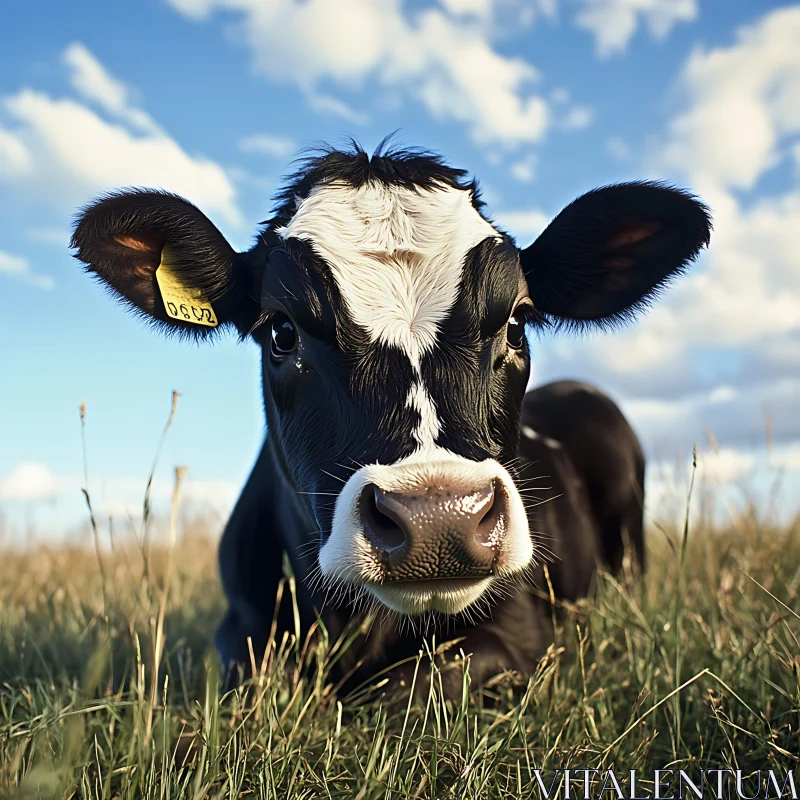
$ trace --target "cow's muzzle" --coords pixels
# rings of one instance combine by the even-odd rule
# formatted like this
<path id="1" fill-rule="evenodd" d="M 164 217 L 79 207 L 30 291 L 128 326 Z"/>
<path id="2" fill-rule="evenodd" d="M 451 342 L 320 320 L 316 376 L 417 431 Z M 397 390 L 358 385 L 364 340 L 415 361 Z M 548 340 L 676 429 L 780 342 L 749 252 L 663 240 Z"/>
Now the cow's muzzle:
<path id="1" fill-rule="evenodd" d="M 358 511 L 365 536 L 375 550 L 382 564 L 384 582 L 403 582 L 461 578 L 483 578 L 492 575 L 499 547 L 504 536 L 508 514 L 508 504 L 504 488 L 495 480 L 479 486 L 426 486 L 404 491 L 387 491 L 374 484 L 368 484 L 361 493 Z"/>
<path id="2" fill-rule="evenodd" d="M 531 564 L 534 552 L 524 505 L 509 472 L 493 459 L 475 462 L 437 448 L 388 465 L 369 465 L 358 469 L 347 481 L 337 499 L 331 534 L 320 550 L 319 561 L 322 575 L 353 586 L 362 587 L 383 604 L 397 612 L 410 615 L 433 611 L 455 615 L 477 601 L 495 580 L 519 574 Z"/>

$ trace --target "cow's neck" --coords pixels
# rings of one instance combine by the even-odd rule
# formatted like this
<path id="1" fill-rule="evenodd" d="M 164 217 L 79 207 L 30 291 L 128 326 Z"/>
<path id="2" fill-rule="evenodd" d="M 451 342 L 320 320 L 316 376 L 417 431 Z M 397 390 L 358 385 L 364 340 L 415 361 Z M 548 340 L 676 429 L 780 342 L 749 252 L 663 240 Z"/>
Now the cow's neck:
<path id="1" fill-rule="evenodd" d="M 316 550 L 309 546 L 309 542 L 320 535 L 314 516 L 291 481 L 280 449 L 268 433 L 259 460 L 266 463 L 266 470 L 270 475 L 273 529 L 280 547 L 289 557 L 298 586 L 297 598 L 300 612 L 308 627 L 321 612 L 331 640 L 335 641 L 342 634 L 351 614 L 332 604 L 324 603 L 324 595 L 309 590 L 315 582 L 312 578 L 317 568 Z"/>
<path id="2" fill-rule="evenodd" d="M 302 555 L 309 550 L 307 546 L 310 535 L 319 535 L 316 531 L 317 525 L 306 504 L 298 493 L 289 476 L 284 459 L 272 436 L 268 434 L 265 441 L 263 456 L 268 460 L 269 470 L 273 475 L 273 512 L 276 529 L 283 547 L 289 557 L 298 580 L 305 581 L 311 568 L 311 562 Z"/>

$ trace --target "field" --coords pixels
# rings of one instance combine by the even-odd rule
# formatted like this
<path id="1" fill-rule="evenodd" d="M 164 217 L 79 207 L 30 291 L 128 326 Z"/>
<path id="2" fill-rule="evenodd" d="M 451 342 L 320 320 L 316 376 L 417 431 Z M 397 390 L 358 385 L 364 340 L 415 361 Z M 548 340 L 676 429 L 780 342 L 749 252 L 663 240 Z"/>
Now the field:
<path id="1" fill-rule="evenodd" d="M 325 675 L 345 643 L 329 641 L 320 627 L 305 641 L 275 641 L 260 677 L 242 692 L 221 698 L 210 639 L 222 607 L 213 540 L 199 521 L 149 519 L 147 539 L 119 536 L 110 543 L 105 530 L 80 545 L 17 551 L 7 547 L 0 559 L 0 794 L 13 797 L 150 798 L 192 797 L 347 798 L 541 797 L 555 774 L 554 795 L 565 796 L 554 769 L 598 769 L 590 796 L 619 797 L 610 787 L 601 793 L 604 769 L 626 776 L 637 769 L 639 797 L 652 793 L 654 768 L 685 769 L 690 776 L 709 768 L 742 770 L 744 795 L 764 796 L 767 769 L 783 776 L 798 766 L 800 739 L 800 522 L 776 526 L 751 509 L 719 527 L 701 519 L 689 526 L 650 525 L 646 581 L 600 575 L 595 597 L 568 609 L 557 622 L 556 641 L 528 683 L 511 674 L 498 677 L 482 696 L 466 689 L 460 705 L 443 704 L 434 684 L 426 705 L 410 706 L 399 699 L 384 705 L 368 690 L 356 698 L 337 698 Z M 583 797 L 583 778 L 573 786 L 573 799 Z M 431 670 L 429 658 L 422 657 L 418 669 Z"/>

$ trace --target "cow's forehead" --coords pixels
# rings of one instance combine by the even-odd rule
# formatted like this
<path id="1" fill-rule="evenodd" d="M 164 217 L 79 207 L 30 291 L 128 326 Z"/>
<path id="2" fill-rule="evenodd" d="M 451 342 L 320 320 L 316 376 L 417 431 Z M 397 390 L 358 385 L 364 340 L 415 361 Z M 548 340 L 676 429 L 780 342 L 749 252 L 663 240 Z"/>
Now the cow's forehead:
<path id="1" fill-rule="evenodd" d="M 283 239 L 295 238 L 309 242 L 328 264 L 352 320 L 367 331 L 372 341 L 401 348 L 418 371 L 422 356 L 434 347 L 439 325 L 455 303 L 462 278 L 465 259 L 470 250 L 489 237 L 500 241 L 500 235 L 475 207 L 471 190 L 442 184 L 416 189 L 374 181 L 358 187 L 334 182 L 318 185 L 301 201 L 290 221 L 276 232 Z"/>

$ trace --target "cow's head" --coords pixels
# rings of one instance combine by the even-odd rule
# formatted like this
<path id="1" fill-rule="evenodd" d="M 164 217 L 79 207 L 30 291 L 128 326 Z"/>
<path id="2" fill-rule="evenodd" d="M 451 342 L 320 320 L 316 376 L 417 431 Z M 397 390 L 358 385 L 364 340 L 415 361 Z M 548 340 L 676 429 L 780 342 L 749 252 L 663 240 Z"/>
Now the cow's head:
<path id="1" fill-rule="evenodd" d="M 249 252 L 235 253 L 214 225 L 190 203 L 166 192 L 128 191 L 103 198 L 82 212 L 72 240 L 79 259 L 123 300 L 162 327 L 202 337 L 217 330 L 208 323 L 230 324 L 261 344 L 266 418 L 275 456 L 318 530 L 306 538 L 317 541 L 320 572 L 333 582 L 361 587 L 394 611 L 459 613 L 480 598 L 495 580 L 524 572 L 534 557 L 534 546 L 513 469 L 521 404 L 530 371 L 525 325 L 546 323 L 601 327 L 632 316 L 687 266 L 709 240 L 710 222 L 706 208 L 686 193 L 655 183 L 631 183 L 594 190 L 567 206 L 532 245 L 523 250 L 483 216 L 475 185 L 432 155 L 411 150 L 367 157 L 366 153 L 328 151 L 308 161 L 279 197 L 276 211 Z"/>

